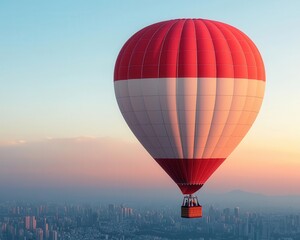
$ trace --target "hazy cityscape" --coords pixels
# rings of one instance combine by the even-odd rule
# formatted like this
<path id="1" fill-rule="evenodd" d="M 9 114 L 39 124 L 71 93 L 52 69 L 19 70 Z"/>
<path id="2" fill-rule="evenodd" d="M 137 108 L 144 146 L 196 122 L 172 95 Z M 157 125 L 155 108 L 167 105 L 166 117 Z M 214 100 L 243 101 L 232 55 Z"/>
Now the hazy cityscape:
<path id="1" fill-rule="evenodd" d="M 179 207 L 172 206 L 166 207 L 127 206 L 126 204 L 95 204 L 79 203 L 74 204 L 70 203 L 38 203 L 2 201 L 0 204 L 0 240 L 86 240 L 100 239 L 111 240 L 148 239 L 158 240 L 175 239 L 193 239 L 210 240 L 233 239 L 240 240 L 300 240 L 300 211 L 275 211 L 271 213 L 270 211 L 255 211 L 239 207 L 221 207 L 212 205 L 204 206 L 204 213 L 202 219 L 181 219 L 179 211 Z"/>

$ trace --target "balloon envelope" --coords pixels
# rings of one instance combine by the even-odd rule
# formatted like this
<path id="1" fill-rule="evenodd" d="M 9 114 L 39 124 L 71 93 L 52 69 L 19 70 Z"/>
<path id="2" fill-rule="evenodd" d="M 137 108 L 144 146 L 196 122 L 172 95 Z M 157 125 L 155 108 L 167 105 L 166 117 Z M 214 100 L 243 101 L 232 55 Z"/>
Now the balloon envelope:
<path id="1" fill-rule="evenodd" d="M 177 19 L 157 23 L 144 28 L 135 34 L 125 43 L 118 56 L 115 67 L 114 78 L 115 93 L 120 110 L 128 125 L 143 146 L 176 183 L 184 194 L 191 194 L 201 188 L 206 181 L 241 141 L 252 125 L 259 111 L 263 99 L 265 84 L 265 74 L 263 62 L 258 50 L 252 41 L 241 31 L 227 24 L 215 21 L 200 19 Z"/>

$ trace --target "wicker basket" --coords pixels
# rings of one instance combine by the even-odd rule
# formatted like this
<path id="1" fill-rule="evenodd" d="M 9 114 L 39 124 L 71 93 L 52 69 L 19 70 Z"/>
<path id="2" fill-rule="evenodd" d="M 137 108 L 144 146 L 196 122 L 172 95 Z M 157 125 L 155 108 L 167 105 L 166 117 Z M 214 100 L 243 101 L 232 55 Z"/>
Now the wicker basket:
<path id="1" fill-rule="evenodd" d="M 202 216 L 202 206 L 182 206 L 181 209 L 181 217 L 184 218 L 201 218 Z"/>

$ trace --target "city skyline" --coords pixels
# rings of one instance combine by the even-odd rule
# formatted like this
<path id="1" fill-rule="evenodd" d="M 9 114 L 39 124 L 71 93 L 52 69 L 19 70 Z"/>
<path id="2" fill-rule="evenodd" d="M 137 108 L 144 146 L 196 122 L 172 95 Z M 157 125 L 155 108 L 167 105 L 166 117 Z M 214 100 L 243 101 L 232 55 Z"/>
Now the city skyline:
<path id="1" fill-rule="evenodd" d="M 30 202 L 21 202 L 17 203 L 0 201 L 0 236 L 2 240 L 25 239 L 50 240 L 59 240 L 72 239 L 77 240 L 87 239 L 91 240 L 96 239 L 114 240 L 137 239 L 161 240 L 176 239 L 199 239 L 203 240 L 210 239 L 218 240 L 225 239 L 245 239 L 266 240 L 289 239 L 298 239 L 300 235 L 300 216 L 299 212 L 286 211 L 271 213 L 262 209 L 259 211 L 237 206 L 234 207 L 209 205 L 206 210 L 202 219 L 187 220 L 179 217 L 176 208 L 169 206 L 161 208 L 130 206 L 123 204 L 117 204 L 113 202 L 106 204 L 96 203 L 96 204 L 60 203 L 38 202 L 34 203 Z"/>
<path id="2" fill-rule="evenodd" d="M 222 193 L 236 189 L 273 195 L 300 195 L 299 181 L 300 155 L 299 145 L 300 131 L 299 96 L 298 91 L 300 87 L 298 70 L 300 51 L 298 42 L 300 38 L 300 17 L 298 13 L 300 5 L 297 1 L 290 1 L 288 5 L 280 1 L 255 1 L 244 3 L 232 0 L 225 3 L 214 1 L 207 3 L 200 1 L 192 1 L 188 4 L 178 1 L 153 1 L 149 3 L 112 1 L 108 2 L 91 1 L 87 4 L 79 1 L 54 1 L 50 3 L 33 2 L 0 2 L 0 26 L 2 30 L 0 41 L 0 77 L 1 81 L 0 96 L 1 119 L 0 124 L 0 191 L 8 191 L 8 186 L 17 189 L 75 189 L 87 188 L 115 192 L 124 189 L 141 193 L 160 191 L 168 193 L 172 196 L 176 193 L 180 193 L 176 186 L 151 158 L 130 131 L 120 113 L 115 99 L 113 85 L 113 71 L 118 52 L 129 37 L 141 28 L 153 23 L 170 19 L 187 17 L 194 18 L 205 18 L 225 22 L 242 30 L 255 42 L 263 57 L 267 74 L 266 95 L 259 115 L 252 128 L 238 147 L 212 176 L 202 191 Z"/>

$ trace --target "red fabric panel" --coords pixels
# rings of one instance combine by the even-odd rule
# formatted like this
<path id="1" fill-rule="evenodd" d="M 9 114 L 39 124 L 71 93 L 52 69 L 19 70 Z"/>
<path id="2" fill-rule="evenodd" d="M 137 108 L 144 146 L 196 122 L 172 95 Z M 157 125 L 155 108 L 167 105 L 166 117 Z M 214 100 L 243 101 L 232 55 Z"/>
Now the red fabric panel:
<path id="1" fill-rule="evenodd" d="M 197 73 L 198 73 L 204 76 L 215 76 L 217 75 L 216 62 L 214 45 L 212 39 L 208 30 L 205 23 L 202 21 L 195 21 L 196 38 L 197 44 L 197 61 L 198 69 Z"/>
<path id="2" fill-rule="evenodd" d="M 200 189 L 207 180 L 220 165 L 224 162 L 225 158 L 212 158 L 208 159 L 155 159 L 157 162 L 179 187 L 183 194 L 191 194 L 195 192 Z"/>
<path id="3" fill-rule="evenodd" d="M 144 28 L 135 34 L 125 43 L 118 56 L 115 67 L 114 77 L 115 81 L 120 80 L 148 78 L 177 77 L 219 77 L 256 79 L 265 81 L 265 73 L 262 59 L 258 50 L 252 41 L 243 33 L 239 30 L 231 26 L 224 23 L 209 20 L 197 19 L 176 19 L 157 23 Z"/>
<path id="4" fill-rule="evenodd" d="M 190 19 L 189 19 L 184 22 L 184 26 L 181 35 L 179 48 L 178 63 L 178 77 L 182 76 L 185 77 L 193 77 L 197 76 L 197 47 L 195 29 L 194 21 Z"/>
<path id="5" fill-rule="evenodd" d="M 166 35 L 173 24 L 172 22 L 167 22 L 160 28 L 150 37 L 147 49 L 144 53 L 144 57 L 143 62 L 141 65 L 142 71 L 142 78 L 158 78 L 159 76 L 159 61 L 162 49 L 162 46 Z"/>
<path id="6" fill-rule="evenodd" d="M 246 58 L 248 70 L 248 78 L 251 79 L 258 79 L 265 80 L 265 73 L 264 64 L 261 56 L 257 48 L 247 35 L 235 28 L 229 25 L 227 25 L 227 29 L 231 31 L 239 42 L 242 48 Z M 222 25 L 221 23 L 217 22 L 215 23 L 219 25 L 218 26 Z"/>
<path id="7" fill-rule="evenodd" d="M 160 57 L 159 70 L 159 77 L 176 77 L 177 75 L 177 65 L 179 50 L 180 41 L 183 27 L 184 23 L 184 21 L 174 21 L 173 24 L 174 24 L 170 29 L 168 33 L 166 34 Z"/>
<path id="8" fill-rule="evenodd" d="M 150 41 L 157 31 L 157 30 L 163 28 L 161 27 L 165 25 L 161 25 L 157 27 L 153 27 L 151 26 L 145 30 L 143 35 L 136 41 L 135 47 L 136 48 L 132 49 L 130 60 L 128 66 L 128 79 L 133 79 L 140 78 L 142 77 L 143 61 L 144 63 L 145 54 L 150 52 L 146 49 L 148 49 L 148 45 L 150 44 Z M 157 58 L 156 60 L 154 56 L 153 63 L 155 65 L 157 65 Z M 157 77 L 157 74 L 153 76 L 153 77 Z M 157 52 L 155 55 L 158 56 Z"/>
<path id="9" fill-rule="evenodd" d="M 227 40 L 222 33 L 214 23 L 210 21 L 205 20 L 204 23 L 205 23 L 208 30 L 214 46 L 215 57 L 216 61 L 216 77 L 221 78 L 231 77 L 235 77 L 234 74 L 234 70 L 231 52 L 228 45 Z"/>
<path id="10" fill-rule="evenodd" d="M 228 46 L 229 50 L 232 60 L 234 75 L 237 78 L 242 78 L 246 76 L 250 76 L 248 74 L 248 68 L 246 59 L 245 52 L 237 38 L 232 32 L 233 31 L 228 30 L 223 24 L 215 23 L 215 25 L 219 30 L 222 34 L 225 39 L 226 39 L 226 43 Z M 256 75 L 253 75 L 253 78 L 256 78 Z"/>

